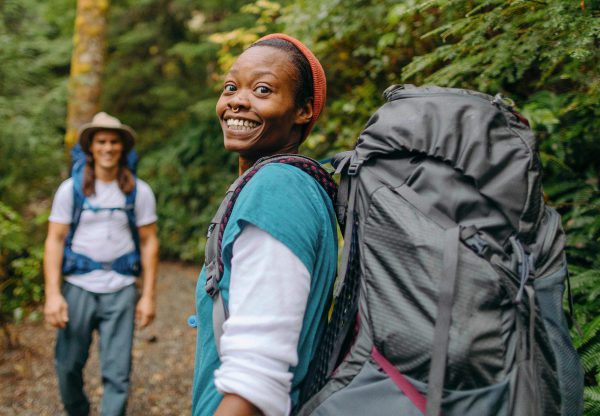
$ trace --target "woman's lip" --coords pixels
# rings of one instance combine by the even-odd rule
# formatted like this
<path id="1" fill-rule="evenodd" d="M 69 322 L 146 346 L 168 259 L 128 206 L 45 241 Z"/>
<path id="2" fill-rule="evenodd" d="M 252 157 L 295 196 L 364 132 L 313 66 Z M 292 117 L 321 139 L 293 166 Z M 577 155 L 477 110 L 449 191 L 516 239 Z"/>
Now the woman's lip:
<path id="1" fill-rule="evenodd" d="M 244 133 L 253 131 L 263 126 L 261 122 L 251 119 L 243 117 L 223 117 L 222 123 L 228 131 L 238 132 L 242 132 Z M 251 124 L 249 125 L 243 125 L 245 124 Z"/>
<path id="2" fill-rule="evenodd" d="M 228 126 L 230 126 L 231 125 L 227 122 L 230 120 L 239 120 L 243 122 L 247 122 L 252 124 L 256 126 L 253 127 L 257 127 L 263 124 L 259 121 L 251 119 L 240 117 L 229 117 L 223 119 L 223 123 Z"/>
<path id="3" fill-rule="evenodd" d="M 260 125 L 253 127 L 233 126 L 229 126 L 225 123 L 225 129 L 226 127 L 228 133 L 230 134 L 241 135 L 246 135 L 250 133 L 254 132 L 262 126 Z"/>
<path id="4" fill-rule="evenodd" d="M 259 124 L 253 127 L 229 126 L 224 119 L 222 123 L 224 133 L 231 138 L 248 139 L 246 138 L 253 137 L 259 135 L 263 128 L 263 124 Z"/>
<path id="5" fill-rule="evenodd" d="M 254 117 L 243 116 L 239 113 L 225 112 L 222 118 L 225 123 L 230 119 L 237 119 L 245 121 L 253 122 L 255 123 L 262 124 L 261 120 L 259 120 Z"/>

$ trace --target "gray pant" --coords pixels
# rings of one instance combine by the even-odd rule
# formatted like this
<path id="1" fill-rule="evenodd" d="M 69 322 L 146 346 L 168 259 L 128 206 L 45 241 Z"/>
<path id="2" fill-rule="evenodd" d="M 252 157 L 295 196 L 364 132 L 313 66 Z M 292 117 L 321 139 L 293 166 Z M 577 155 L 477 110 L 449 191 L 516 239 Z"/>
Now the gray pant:
<path id="1" fill-rule="evenodd" d="M 137 292 L 135 285 L 128 286 L 115 293 L 101 294 L 89 292 L 66 282 L 63 287 L 63 294 L 68 305 L 69 322 L 65 328 L 58 331 L 55 355 L 55 362 L 61 396 L 67 413 L 71 416 L 84 416 L 89 414 L 90 405 L 83 389 L 84 384 L 82 372 L 88 358 L 93 331 L 98 329 L 100 341 L 100 360 L 104 393 L 102 401 L 102 416 L 124 415 L 128 396 L 135 311 Z"/>

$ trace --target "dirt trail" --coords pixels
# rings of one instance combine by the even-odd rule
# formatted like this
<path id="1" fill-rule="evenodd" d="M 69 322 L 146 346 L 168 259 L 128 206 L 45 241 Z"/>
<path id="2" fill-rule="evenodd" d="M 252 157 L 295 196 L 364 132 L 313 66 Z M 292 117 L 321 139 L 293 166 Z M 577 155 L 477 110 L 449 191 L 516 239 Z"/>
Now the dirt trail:
<path id="1" fill-rule="evenodd" d="M 127 414 L 131 416 L 170 415 L 189 415 L 191 410 L 191 388 L 193 369 L 196 331 L 187 325 L 187 317 L 194 312 L 194 290 L 199 268 L 170 263 L 161 263 L 159 270 L 157 309 L 157 318 L 151 326 L 141 331 L 136 331 L 134 340 L 132 382 Z M 28 323 L 17 326 L 20 347 L 14 350 L 0 351 L 0 416 L 52 416 L 64 414 L 59 396 L 53 364 L 53 354 L 56 331 L 43 323 L 35 324 Z M 102 390 L 99 370 L 98 347 L 95 339 L 90 352 L 90 358 L 85 370 L 86 391 L 92 404 L 92 416 L 98 415 Z"/>

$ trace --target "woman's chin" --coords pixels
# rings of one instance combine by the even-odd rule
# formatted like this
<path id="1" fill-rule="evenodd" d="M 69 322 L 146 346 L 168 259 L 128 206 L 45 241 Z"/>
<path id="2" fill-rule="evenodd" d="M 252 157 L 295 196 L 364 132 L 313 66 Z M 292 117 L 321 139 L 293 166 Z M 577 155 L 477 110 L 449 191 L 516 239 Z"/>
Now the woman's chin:
<path id="1" fill-rule="evenodd" d="M 224 147 L 227 151 L 231 152 L 242 153 L 248 150 L 248 145 L 243 142 L 239 140 L 231 140 L 225 139 L 224 142 Z"/>

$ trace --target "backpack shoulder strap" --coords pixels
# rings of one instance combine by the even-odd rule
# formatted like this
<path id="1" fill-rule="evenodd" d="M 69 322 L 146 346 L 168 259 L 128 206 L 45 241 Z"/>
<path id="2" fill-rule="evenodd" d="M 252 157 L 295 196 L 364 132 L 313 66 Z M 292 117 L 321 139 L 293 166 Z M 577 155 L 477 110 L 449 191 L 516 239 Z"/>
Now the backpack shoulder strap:
<path id="1" fill-rule="evenodd" d="M 72 176 L 73 184 L 73 200 L 72 211 L 71 224 L 70 228 L 69 233 L 65 242 L 65 247 L 70 247 L 72 243 L 72 239 L 79 224 L 81 215 L 84 205 L 86 199 L 83 193 L 83 169 L 73 173 L 75 174 Z"/>
<path id="2" fill-rule="evenodd" d="M 128 223 L 134 243 L 136 252 L 140 254 L 140 241 L 138 228 L 136 223 L 135 208 L 135 204 L 137 193 L 137 178 L 134 174 L 134 186 L 131 192 L 126 195 L 125 208 L 125 212 L 128 219 Z"/>
<path id="3" fill-rule="evenodd" d="M 86 156 L 78 142 L 72 147 L 70 152 L 71 156 L 71 177 L 73 181 L 73 200 L 71 224 L 70 231 L 67 237 L 65 247 L 70 247 L 75 232 L 78 226 L 85 201 L 85 196 L 83 192 L 83 180 L 86 162 Z"/>
<path id="4" fill-rule="evenodd" d="M 295 166 L 311 176 L 320 184 L 335 204 L 337 191 L 337 187 L 330 174 L 322 168 L 318 162 L 310 158 L 298 155 L 277 155 L 264 158 L 258 161 L 232 184 L 227 191 L 226 195 L 209 226 L 205 251 L 205 265 L 207 277 L 205 288 L 206 292 L 213 298 L 213 331 L 218 351 L 220 355 L 220 339 L 223 333 L 222 326 L 228 316 L 227 306 L 219 290 L 219 285 L 224 269 L 221 254 L 223 235 L 237 198 L 243 188 L 262 167 L 271 163 L 281 163 Z"/>

